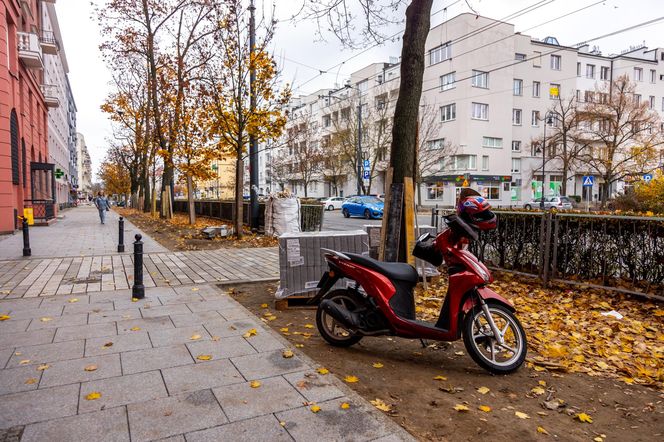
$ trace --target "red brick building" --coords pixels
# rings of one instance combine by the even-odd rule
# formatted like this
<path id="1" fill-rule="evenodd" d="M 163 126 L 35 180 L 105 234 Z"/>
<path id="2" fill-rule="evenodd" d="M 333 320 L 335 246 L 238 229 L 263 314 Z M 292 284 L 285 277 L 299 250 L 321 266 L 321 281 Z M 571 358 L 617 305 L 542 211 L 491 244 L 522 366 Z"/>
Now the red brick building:
<path id="1" fill-rule="evenodd" d="M 22 214 L 24 207 L 33 207 L 36 221 L 47 221 L 55 217 L 54 191 L 54 166 L 48 163 L 47 138 L 47 108 L 42 90 L 44 65 L 42 46 L 45 42 L 41 35 L 41 25 L 42 9 L 47 0 L 0 0 L 0 213 L 0 233 L 13 232 L 18 226 L 16 216 Z"/>

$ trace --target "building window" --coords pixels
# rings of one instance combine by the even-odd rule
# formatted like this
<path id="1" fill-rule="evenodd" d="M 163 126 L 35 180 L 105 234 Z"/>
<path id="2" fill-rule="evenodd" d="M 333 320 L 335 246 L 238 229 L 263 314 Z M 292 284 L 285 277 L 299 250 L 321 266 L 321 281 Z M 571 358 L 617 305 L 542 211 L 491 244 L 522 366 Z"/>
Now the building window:
<path id="1" fill-rule="evenodd" d="M 428 140 L 426 143 L 426 149 L 429 150 L 438 150 L 443 148 L 444 146 L 444 138 L 439 138 L 441 139 Z"/>
<path id="2" fill-rule="evenodd" d="M 559 55 L 551 55 L 550 62 L 550 68 L 553 70 L 561 70 L 561 56 Z"/>
<path id="3" fill-rule="evenodd" d="M 451 89 L 455 87 L 455 72 L 452 72 L 441 76 L 440 79 L 441 90 L 444 91 Z"/>
<path id="4" fill-rule="evenodd" d="M 484 88 L 488 88 L 488 77 L 489 73 L 480 71 L 474 70 L 472 72 L 472 86 L 475 87 Z"/>
<path id="5" fill-rule="evenodd" d="M 512 158 L 511 173 L 520 173 L 521 167 L 521 159 L 519 158 Z"/>
<path id="6" fill-rule="evenodd" d="M 430 65 L 434 65 L 450 58 L 451 58 L 451 47 L 450 43 L 446 43 L 431 50 L 429 54 L 430 58 Z"/>
<path id="7" fill-rule="evenodd" d="M 456 116 L 456 105 L 454 102 L 453 104 L 445 105 L 446 106 L 441 106 L 441 121 L 444 122 L 448 121 L 455 120 Z"/>
<path id="8" fill-rule="evenodd" d="M 592 91 L 585 91 L 584 97 L 584 101 L 590 103 L 592 103 L 594 100 L 594 92 Z"/>
<path id="9" fill-rule="evenodd" d="M 522 110 L 520 109 L 513 109 L 512 114 L 512 124 L 515 125 L 522 125 Z"/>
<path id="10" fill-rule="evenodd" d="M 534 51 L 533 54 L 533 67 L 541 67 L 541 51 Z"/>
<path id="11" fill-rule="evenodd" d="M 323 126 L 325 127 L 329 127 L 331 123 L 331 119 L 330 115 L 324 115 L 323 118 Z"/>
<path id="12" fill-rule="evenodd" d="M 532 92 L 532 96 L 535 97 L 540 97 L 540 82 L 538 81 L 533 81 Z"/>
<path id="13" fill-rule="evenodd" d="M 489 200 L 500 200 L 500 182 L 487 182 L 478 186 L 479 193 L 485 198 Z"/>
<path id="14" fill-rule="evenodd" d="M 576 75 L 579 76 L 581 76 L 581 63 L 579 62 L 577 62 L 577 71 Z"/>
<path id="15" fill-rule="evenodd" d="M 22 147 L 21 157 L 22 161 L 22 169 L 23 183 L 23 187 L 26 188 L 28 179 L 27 178 L 27 167 L 26 163 L 27 163 L 26 155 L 27 155 L 26 151 L 26 147 L 24 139 L 23 138 L 21 139 Z"/>
<path id="16" fill-rule="evenodd" d="M 536 127 L 538 127 L 540 119 L 540 112 L 536 110 L 533 110 L 531 114 L 531 126 Z"/>
<path id="17" fill-rule="evenodd" d="M 489 156 L 487 155 L 483 155 L 482 158 L 482 170 L 484 171 L 488 171 L 489 169 Z"/>
<path id="18" fill-rule="evenodd" d="M 600 79 L 603 80 L 608 80 L 609 78 L 610 73 L 609 72 L 609 67 L 603 66 L 600 69 Z"/>
<path id="19" fill-rule="evenodd" d="M 472 103 L 472 117 L 473 119 L 484 120 L 488 120 L 488 108 L 489 110 L 488 104 L 478 103 Z"/>
<path id="20" fill-rule="evenodd" d="M 10 132 L 11 154 L 12 182 L 12 184 L 18 185 L 20 181 L 19 174 L 19 125 L 17 115 L 15 109 L 12 109 L 10 116 Z"/>
<path id="21" fill-rule="evenodd" d="M 662 104 L 661 108 L 663 112 L 664 110 L 664 97 L 662 97 Z"/>
<path id="22" fill-rule="evenodd" d="M 643 69 L 641 68 L 634 68 L 634 81 L 639 81 L 639 82 L 643 81 Z"/>
<path id="23" fill-rule="evenodd" d="M 549 91 L 550 99 L 557 99 L 560 95 L 561 93 L 560 88 L 560 84 L 558 84 L 550 83 Z"/>
<path id="24" fill-rule="evenodd" d="M 515 60 L 519 60 L 521 61 L 526 60 L 526 54 L 520 53 L 515 53 Z"/>
<path id="25" fill-rule="evenodd" d="M 521 150 L 521 141 L 517 141 L 516 140 L 512 141 L 512 151 L 515 152 L 520 152 Z"/>
<path id="26" fill-rule="evenodd" d="M 476 155 L 455 155 L 452 157 L 451 166 L 452 170 L 476 170 Z"/>
<path id="27" fill-rule="evenodd" d="M 652 69 L 650 71 L 650 83 L 656 83 L 656 70 Z"/>
<path id="28" fill-rule="evenodd" d="M 593 79 L 595 78 L 595 65 L 587 64 L 586 67 L 586 78 Z"/>
<path id="29" fill-rule="evenodd" d="M 437 184 L 431 184 L 427 186 L 427 199 L 430 200 L 442 200 L 443 198 L 444 191 L 444 187 L 436 185 Z"/>
<path id="30" fill-rule="evenodd" d="M 361 94 L 365 94 L 367 92 L 368 88 L 368 80 L 364 80 L 358 83 L 357 82 L 358 89 Z"/>
<path id="31" fill-rule="evenodd" d="M 514 79 L 513 82 L 513 95 L 517 96 L 521 96 L 523 93 L 523 80 L 521 79 Z"/>
<path id="32" fill-rule="evenodd" d="M 649 96 L 649 107 L 650 109 L 654 109 L 655 107 L 655 96 Z"/>
<path id="33" fill-rule="evenodd" d="M 502 138 L 488 137 L 483 137 L 483 139 L 482 146 L 486 148 L 502 148 Z"/>
<path id="34" fill-rule="evenodd" d="M 639 106 L 641 103 L 641 95 L 639 94 L 634 94 L 634 100 L 637 106 Z"/>

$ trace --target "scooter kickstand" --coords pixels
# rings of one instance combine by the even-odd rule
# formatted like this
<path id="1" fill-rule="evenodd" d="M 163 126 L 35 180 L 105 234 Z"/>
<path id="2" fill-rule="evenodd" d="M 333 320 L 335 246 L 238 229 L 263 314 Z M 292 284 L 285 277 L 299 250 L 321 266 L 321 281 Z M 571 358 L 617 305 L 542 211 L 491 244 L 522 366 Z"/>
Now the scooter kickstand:
<path id="1" fill-rule="evenodd" d="M 419 339 L 423 348 L 425 348 L 429 345 L 428 344 L 424 339 Z"/>

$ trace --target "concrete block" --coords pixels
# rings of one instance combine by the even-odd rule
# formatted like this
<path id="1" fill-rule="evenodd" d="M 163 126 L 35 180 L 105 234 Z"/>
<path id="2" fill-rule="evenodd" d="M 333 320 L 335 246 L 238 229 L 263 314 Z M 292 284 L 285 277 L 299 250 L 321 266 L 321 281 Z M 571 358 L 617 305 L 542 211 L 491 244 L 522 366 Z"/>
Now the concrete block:
<path id="1" fill-rule="evenodd" d="M 205 311 L 207 312 L 189 313 L 190 314 L 173 315 L 169 316 L 176 327 L 185 327 L 195 325 L 203 324 L 208 322 L 221 321 L 223 320 L 222 316 L 215 311 Z"/>
<path id="2" fill-rule="evenodd" d="M 41 330 L 15 333 L 0 334 L 0 349 L 10 349 L 16 347 L 20 347 L 51 343 L 56 331 L 55 329 L 45 329 Z"/>
<path id="3" fill-rule="evenodd" d="M 130 334 L 97 338 L 87 339 L 85 347 L 85 357 L 89 356 L 104 355 L 131 351 L 152 348 L 147 332 L 136 331 Z M 105 346 L 109 343 L 113 344 L 110 346 Z"/>
<path id="4" fill-rule="evenodd" d="M 271 377 L 302 370 L 307 368 L 303 362 L 296 356 L 289 358 L 283 358 L 282 351 L 276 351 L 232 358 L 231 361 L 246 379 L 257 379 Z"/>
<path id="5" fill-rule="evenodd" d="M 55 335 L 54 342 L 83 339 L 107 336 L 114 336 L 118 333 L 114 323 L 99 323 L 101 324 L 80 325 L 58 328 Z"/>
<path id="6" fill-rule="evenodd" d="M 124 374 L 130 374 L 183 365 L 190 364 L 194 362 L 187 349 L 183 344 L 178 346 L 154 348 L 143 350 L 139 350 L 122 353 L 122 366 Z"/>
<path id="7" fill-rule="evenodd" d="M 118 334 L 132 333 L 136 331 L 130 329 L 138 327 L 141 331 L 145 331 L 147 332 L 174 328 L 174 325 L 168 316 L 161 316 L 152 318 L 134 319 L 119 321 L 117 323 Z"/>
<path id="8" fill-rule="evenodd" d="M 58 317 L 62 315 L 63 307 L 61 306 L 53 306 L 55 307 L 38 308 L 32 309 L 20 310 L 12 311 L 10 315 L 14 320 L 25 319 L 31 319 L 45 317 Z"/>
<path id="9" fill-rule="evenodd" d="M 283 343 L 270 334 L 266 332 L 262 332 L 262 329 L 258 331 L 257 335 L 249 338 L 246 338 L 247 342 L 259 352 L 266 352 L 276 350 L 283 349 L 284 347 Z"/>
<path id="10" fill-rule="evenodd" d="M 53 441 L 82 442 L 92 440 L 102 442 L 122 442 L 130 440 L 125 407 L 85 414 L 28 425 L 25 429 L 21 440 L 22 442 Z"/>
<path id="11" fill-rule="evenodd" d="M 75 305 L 82 305 L 89 304 L 89 296 L 85 295 L 79 295 L 73 296 L 53 296 L 44 298 L 39 308 L 53 307 L 57 307 Z M 76 299 L 76 301 L 72 302 L 73 299 Z"/>
<path id="12" fill-rule="evenodd" d="M 212 310 L 222 311 L 226 309 L 233 308 L 237 308 L 238 306 L 237 302 L 229 298 L 230 299 L 221 299 L 208 301 L 190 302 L 186 304 L 190 309 L 193 312 L 214 311 Z"/>
<path id="13" fill-rule="evenodd" d="M 105 312 L 114 310 L 114 304 L 111 302 L 104 302 L 106 303 L 84 304 L 74 303 L 65 305 L 64 308 L 63 315 L 82 313 L 94 313 Z"/>
<path id="14" fill-rule="evenodd" d="M 263 330 L 256 322 L 251 319 L 243 319 L 228 321 L 222 319 L 222 320 L 206 323 L 204 325 L 205 327 L 212 336 L 226 337 L 235 336 L 241 336 L 251 329 Z"/>
<path id="15" fill-rule="evenodd" d="M 37 370 L 35 366 L 24 366 L 0 371 L 0 395 L 15 393 L 37 389 L 42 372 Z M 37 382 L 30 384 L 26 384 L 27 379 L 33 379 Z"/>
<path id="16" fill-rule="evenodd" d="M 87 313 L 82 313 L 78 314 L 74 314 L 62 316 L 57 316 L 53 317 L 46 315 L 40 318 L 34 318 L 28 328 L 28 331 L 63 327 L 87 324 L 88 317 Z M 46 321 L 42 320 L 44 318 L 50 318 Z"/>
<path id="17" fill-rule="evenodd" d="M 100 379 L 122 375 L 120 361 L 120 357 L 117 353 L 112 355 L 100 356 L 69 360 L 51 363 L 49 368 L 44 370 L 40 384 L 40 388 L 50 387 L 88 381 L 96 379 Z M 93 371 L 86 371 L 85 368 L 91 365 L 96 365 L 97 369 Z"/>
<path id="18" fill-rule="evenodd" d="M 312 370 L 286 374 L 282 376 L 309 401 L 314 402 L 321 402 L 340 397 L 344 395 L 342 391 L 333 384 L 333 377 L 329 374 L 325 375 L 321 375 Z"/>
<path id="19" fill-rule="evenodd" d="M 142 402 L 168 396 L 161 374 L 157 370 L 148 372 L 91 381 L 83 383 L 81 386 L 79 402 L 79 413 L 84 413 L 106 409 L 134 403 Z M 99 392 L 103 395 L 98 399 L 94 400 L 85 400 L 85 396 L 93 392 Z"/>
<path id="20" fill-rule="evenodd" d="M 216 427 L 187 434 L 186 437 L 187 442 L 207 442 L 230 441 L 275 442 L 289 442 L 293 440 L 274 416 L 270 414 L 238 422 L 234 422 Z"/>
<path id="21" fill-rule="evenodd" d="M 151 331 L 150 330 L 149 334 L 153 347 L 159 347 L 170 346 L 180 344 L 186 344 L 209 340 L 210 339 L 210 335 L 202 325 L 194 326 Z M 198 340 L 192 340 L 191 337 L 195 335 L 201 336 Z"/>
<path id="22" fill-rule="evenodd" d="M 0 428 L 4 428 L 52 419 L 60 418 L 77 414 L 79 384 L 64 386 L 18 393 L 3 396 L 0 402 Z"/>
<path id="23" fill-rule="evenodd" d="M 228 359 L 210 361 L 197 364 L 163 369 L 161 371 L 167 387 L 170 394 L 180 394 L 180 393 L 200 390 L 244 382 L 245 380 Z"/>
<path id="24" fill-rule="evenodd" d="M 144 318 L 151 318 L 164 317 L 170 315 L 185 314 L 192 313 L 185 304 L 173 304 L 175 305 L 161 306 L 152 306 L 148 308 L 144 307 L 140 309 L 141 313 Z"/>
<path id="25" fill-rule="evenodd" d="M 186 344 L 191 354 L 195 358 L 199 355 L 211 355 L 213 360 L 220 359 L 225 359 L 237 356 L 255 354 L 256 352 L 252 346 L 248 344 L 244 338 L 238 336 L 234 337 L 220 338 L 216 341 L 209 340 L 205 341 L 191 342 Z M 196 362 L 200 362 L 198 359 Z"/>
<path id="26" fill-rule="evenodd" d="M 11 333 L 17 333 L 26 331 L 32 319 L 27 319 L 17 320 L 12 318 L 5 321 L 0 322 L 0 335 Z"/>
<path id="27" fill-rule="evenodd" d="M 70 341 L 57 343 L 38 345 L 26 347 L 19 347 L 15 350 L 21 354 L 19 355 L 13 354 L 7 365 L 7 368 L 15 367 L 21 365 L 30 365 L 48 363 L 70 359 L 74 359 L 83 357 L 85 341 L 79 340 L 77 341 Z M 19 362 L 28 360 L 29 362 L 22 364 Z"/>
<path id="28" fill-rule="evenodd" d="M 139 319 L 142 317 L 138 308 L 126 308 L 128 309 L 110 310 L 106 311 L 100 310 L 97 312 L 93 310 L 89 314 L 88 324 L 122 321 L 133 319 Z"/>

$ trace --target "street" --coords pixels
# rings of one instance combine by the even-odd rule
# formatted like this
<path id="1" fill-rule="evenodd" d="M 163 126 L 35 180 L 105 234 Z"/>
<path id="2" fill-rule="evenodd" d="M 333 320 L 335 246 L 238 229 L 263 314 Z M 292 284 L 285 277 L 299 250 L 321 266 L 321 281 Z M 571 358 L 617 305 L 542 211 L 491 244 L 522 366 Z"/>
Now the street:
<path id="1" fill-rule="evenodd" d="M 363 230 L 365 225 L 381 225 L 381 219 L 373 219 L 369 220 L 359 217 L 344 218 L 340 210 L 335 210 L 333 211 L 326 211 L 323 220 L 323 230 L 343 231 L 356 230 Z M 418 219 L 419 226 L 431 225 L 431 215 L 419 214 Z"/>

